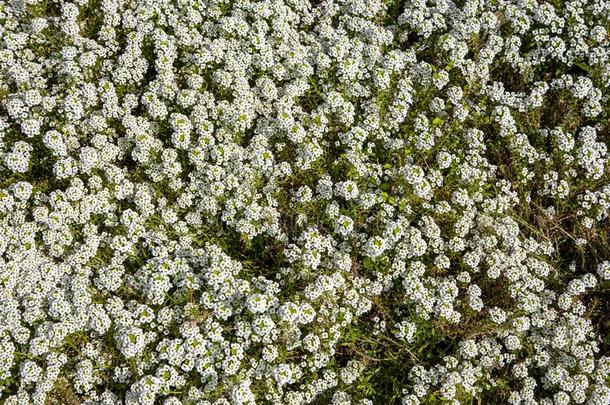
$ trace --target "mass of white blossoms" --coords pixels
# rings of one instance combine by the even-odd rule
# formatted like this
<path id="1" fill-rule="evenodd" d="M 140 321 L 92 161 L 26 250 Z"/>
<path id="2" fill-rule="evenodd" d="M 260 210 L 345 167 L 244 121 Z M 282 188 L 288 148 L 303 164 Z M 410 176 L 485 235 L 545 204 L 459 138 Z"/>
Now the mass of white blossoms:
<path id="1" fill-rule="evenodd" d="M 0 403 L 8 405 L 85 404 L 91 405 L 372 404 L 610 404 L 610 0 L 0 0 Z"/>

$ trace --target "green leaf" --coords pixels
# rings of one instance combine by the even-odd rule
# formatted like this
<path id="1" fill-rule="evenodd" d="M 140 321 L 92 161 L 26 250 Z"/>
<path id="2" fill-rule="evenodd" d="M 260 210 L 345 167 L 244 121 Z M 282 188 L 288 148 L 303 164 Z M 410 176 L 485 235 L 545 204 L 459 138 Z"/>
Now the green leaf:
<path id="1" fill-rule="evenodd" d="M 577 61 L 573 63 L 575 65 L 586 72 L 588 72 L 590 71 L 590 67 L 585 64 L 584 63 L 580 61 Z"/>

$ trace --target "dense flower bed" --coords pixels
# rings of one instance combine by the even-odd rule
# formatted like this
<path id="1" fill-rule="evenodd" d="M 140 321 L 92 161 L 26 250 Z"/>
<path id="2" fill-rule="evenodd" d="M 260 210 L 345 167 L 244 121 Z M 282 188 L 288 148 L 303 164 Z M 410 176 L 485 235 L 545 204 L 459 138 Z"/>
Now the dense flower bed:
<path id="1" fill-rule="evenodd" d="M 0 3 L 0 403 L 9 404 L 393 404 L 610 404 L 610 3 L 606 0 L 320 0 L 7 0 Z"/>

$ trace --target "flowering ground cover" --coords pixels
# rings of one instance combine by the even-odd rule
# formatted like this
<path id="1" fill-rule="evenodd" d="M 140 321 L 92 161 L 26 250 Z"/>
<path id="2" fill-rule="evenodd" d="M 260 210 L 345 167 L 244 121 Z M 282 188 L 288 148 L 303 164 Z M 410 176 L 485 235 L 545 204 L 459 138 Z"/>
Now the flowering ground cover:
<path id="1" fill-rule="evenodd" d="M 610 404 L 610 2 L 606 0 L 91 0 L 0 0 L 0 404 L 24 404 L 295 404 Z"/>

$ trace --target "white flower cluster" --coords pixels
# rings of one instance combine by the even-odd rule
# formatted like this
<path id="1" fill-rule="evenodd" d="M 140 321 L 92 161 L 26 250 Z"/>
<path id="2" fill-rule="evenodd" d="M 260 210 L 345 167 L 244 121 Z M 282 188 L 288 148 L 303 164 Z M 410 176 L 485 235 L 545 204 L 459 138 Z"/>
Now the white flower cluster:
<path id="1" fill-rule="evenodd" d="M 610 3 L 606 0 L 413 0 L 177 0 L 15 0 L 0 3 L 0 402 L 9 405 L 60 403 L 108 404 L 271 404 L 476 403 L 609 405 L 610 401 L 610 77 Z"/>

